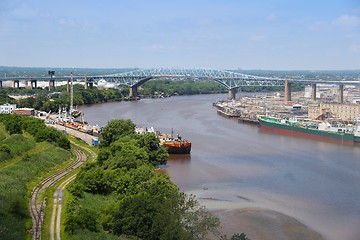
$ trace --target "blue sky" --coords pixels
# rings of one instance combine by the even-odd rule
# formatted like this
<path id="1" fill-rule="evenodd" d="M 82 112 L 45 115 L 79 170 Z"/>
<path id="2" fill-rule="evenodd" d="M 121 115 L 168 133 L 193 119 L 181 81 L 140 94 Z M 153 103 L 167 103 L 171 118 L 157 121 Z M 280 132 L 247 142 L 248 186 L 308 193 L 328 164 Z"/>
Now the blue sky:
<path id="1" fill-rule="evenodd" d="M 0 0 L 0 66 L 47 67 L 131 68 L 171 67 L 192 68 L 202 67 L 217 69 L 256 69 L 279 70 L 313 70 L 360 69 L 360 0 L 206 0 L 141 0 L 63 0 L 59 1 L 39 0 Z"/>

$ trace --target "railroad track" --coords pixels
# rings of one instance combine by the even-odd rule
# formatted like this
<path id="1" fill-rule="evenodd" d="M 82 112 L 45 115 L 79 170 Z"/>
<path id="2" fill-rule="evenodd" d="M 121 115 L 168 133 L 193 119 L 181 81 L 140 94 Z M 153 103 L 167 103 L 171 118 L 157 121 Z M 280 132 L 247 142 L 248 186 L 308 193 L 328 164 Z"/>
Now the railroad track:
<path id="1" fill-rule="evenodd" d="M 41 239 L 42 225 L 43 225 L 46 206 L 45 199 L 42 199 L 40 204 L 40 193 L 44 191 L 48 187 L 52 186 L 72 172 L 84 164 L 87 157 L 84 151 L 79 149 L 73 149 L 76 157 L 75 161 L 65 168 L 48 177 L 42 181 L 36 186 L 34 188 L 31 194 L 30 203 L 30 210 L 33 224 L 32 233 L 33 236 L 32 239 L 35 240 Z"/>

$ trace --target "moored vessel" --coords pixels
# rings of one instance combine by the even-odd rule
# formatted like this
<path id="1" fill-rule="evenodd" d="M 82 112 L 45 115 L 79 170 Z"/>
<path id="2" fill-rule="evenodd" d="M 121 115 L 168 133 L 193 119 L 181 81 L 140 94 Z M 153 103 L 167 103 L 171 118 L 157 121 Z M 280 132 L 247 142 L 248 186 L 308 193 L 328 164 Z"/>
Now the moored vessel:
<path id="1" fill-rule="evenodd" d="M 75 118 L 79 117 L 82 113 L 82 112 L 77 109 L 73 109 L 71 113 L 70 111 L 70 115 Z"/>
<path id="2" fill-rule="evenodd" d="M 136 127 L 135 132 L 139 134 L 154 133 L 159 138 L 160 144 L 166 148 L 169 154 L 189 154 L 191 151 L 191 142 L 187 140 L 184 140 L 179 134 L 174 137 L 173 130 L 172 130 L 171 134 L 166 134 L 158 132 L 160 131 L 155 131 L 153 127 L 147 128 Z"/>
<path id="3" fill-rule="evenodd" d="M 191 142 L 187 140 L 183 140 L 180 136 L 175 137 L 175 138 L 170 136 L 164 135 L 159 135 L 160 143 L 160 145 L 162 145 L 167 148 L 169 154 L 189 154 L 191 150 Z"/>
<path id="4" fill-rule="evenodd" d="M 292 120 L 273 117 L 259 116 L 258 117 L 261 129 L 277 133 L 294 136 L 304 137 L 319 140 L 321 140 L 346 144 L 354 144 L 355 140 L 354 133 L 354 127 L 340 124 L 336 125 L 332 125 L 328 122 L 324 121 L 318 121 L 302 119 L 303 120 L 293 119 Z"/>

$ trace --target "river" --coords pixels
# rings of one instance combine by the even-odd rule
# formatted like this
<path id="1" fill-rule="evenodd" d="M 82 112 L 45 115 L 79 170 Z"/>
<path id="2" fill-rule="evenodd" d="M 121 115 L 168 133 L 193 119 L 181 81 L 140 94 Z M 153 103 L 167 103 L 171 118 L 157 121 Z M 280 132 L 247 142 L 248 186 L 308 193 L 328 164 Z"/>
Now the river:
<path id="1" fill-rule="evenodd" d="M 239 123 L 235 120 L 221 117 L 212 106 L 213 102 L 226 99 L 227 95 L 223 94 L 210 95 L 182 96 L 160 99 L 146 99 L 130 102 L 114 102 L 80 107 L 89 123 L 104 126 L 112 119 L 130 119 L 139 126 L 152 127 L 162 132 L 170 133 L 173 128 L 175 134 L 179 134 L 184 138 L 192 141 L 191 155 L 171 156 L 166 169 L 173 181 L 183 191 L 196 195 L 203 204 L 219 216 L 223 224 L 223 231 L 229 235 L 235 232 L 245 232 L 250 239 L 326 239 L 331 240 L 340 239 L 355 240 L 360 238 L 360 147 L 342 145 L 262 132 L 258 127 Z"/>

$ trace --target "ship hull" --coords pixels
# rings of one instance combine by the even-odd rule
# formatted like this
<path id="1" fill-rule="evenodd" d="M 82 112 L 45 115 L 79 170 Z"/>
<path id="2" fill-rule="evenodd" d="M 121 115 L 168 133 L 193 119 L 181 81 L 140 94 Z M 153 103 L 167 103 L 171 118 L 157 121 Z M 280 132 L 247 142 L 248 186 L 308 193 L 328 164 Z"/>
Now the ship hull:
<path id="1" fill-rule="evenodd" d="M 261 130 L 268 131 L 280 134 L 300 137 L 309 138 L 311 139 L 332 142 L 346 144 L 354 144 L 354 135 L 349 133 L 340 133 L 323 131 L 315 129 L 299 127 L 273 122 L 264 121 L 263 119 L 259 118 L 259 121 Z"/>
<path id="2" fill-rule="evenodd" d="M 170 142 L 168 143 L 166 142 L 161 144 L 167 149 L 169 154 L 189 154 L 191 150 L 191 143 L 189 142 Z"/>

